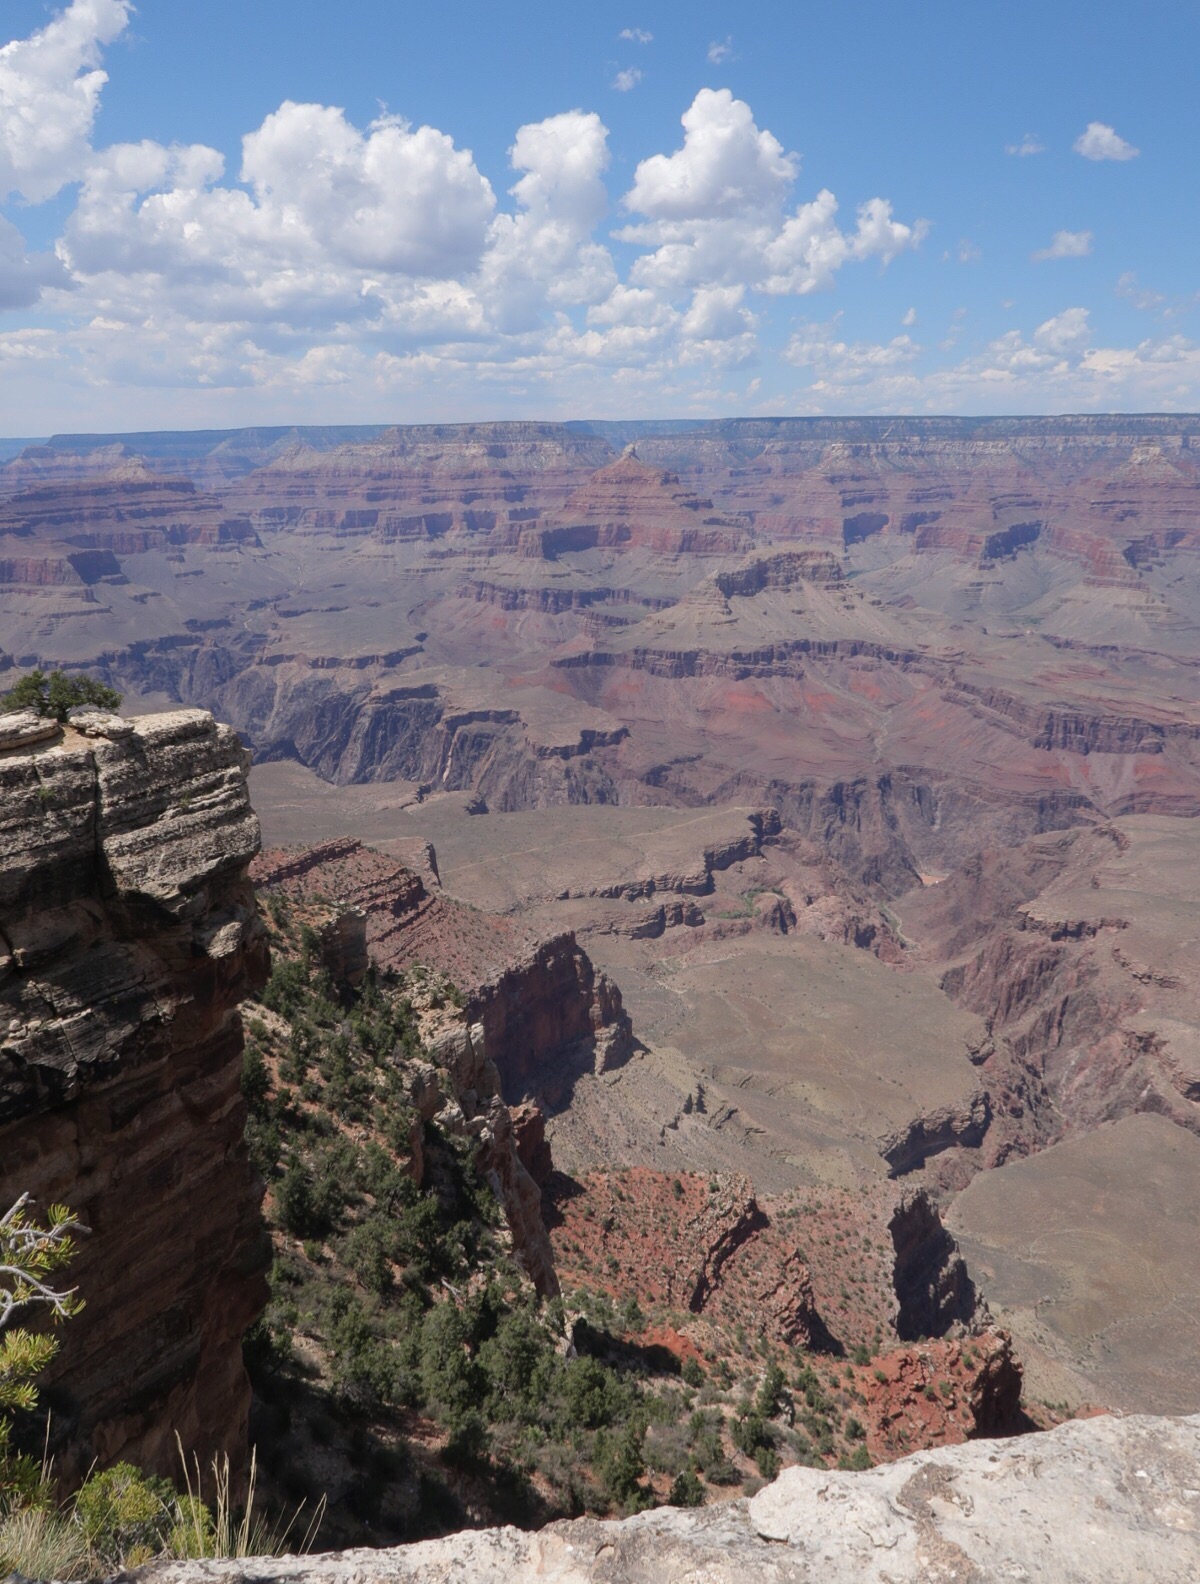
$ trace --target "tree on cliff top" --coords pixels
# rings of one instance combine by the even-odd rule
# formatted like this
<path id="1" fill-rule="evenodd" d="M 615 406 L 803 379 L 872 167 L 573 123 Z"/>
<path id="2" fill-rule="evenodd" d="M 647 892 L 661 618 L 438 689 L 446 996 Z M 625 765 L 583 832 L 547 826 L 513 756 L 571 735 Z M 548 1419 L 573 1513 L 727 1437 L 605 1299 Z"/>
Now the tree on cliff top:
<path id="1" fill-rule="evenodd" d="M 16 1327 L 7 1329 L 12 1316 L 32 1305 L 47 1306 L 55 1320 L 66 1319 L 83 1307 L 73 1290 L 59 1290 L 49 1280 L 70 1261 L 76 1250 L 73 1234 L 82 1228 L 66 1206 L 51 1205 L 43 1228 L 29 1214 L 30 1198 L 25 1193 L 0 1220 L 0 1512 L 14 1496 L 29 1494 L 39 1483 L 40 1471 L 36 1461 L 11 1450 L 11 1414 L 15 1411 L 32 1411 L 38 1399 L 33 1380 L 51 1361 L 59 1348 L 55 1338 Z"/>
<path id="2" fill-rule="evenodd" d="M 42 717 L 51 717 L 65 724 L 70 709 L 82 705 L 92 705 L 108 710 L 117 710 L 122 702 L 122 694 L 89 675 L 71 677 L 61 670 L 53 670 L 48 676 L 39 668 L 24 676 L 0 701 L 0 707 L 6 712 L 29 710 Z"/>

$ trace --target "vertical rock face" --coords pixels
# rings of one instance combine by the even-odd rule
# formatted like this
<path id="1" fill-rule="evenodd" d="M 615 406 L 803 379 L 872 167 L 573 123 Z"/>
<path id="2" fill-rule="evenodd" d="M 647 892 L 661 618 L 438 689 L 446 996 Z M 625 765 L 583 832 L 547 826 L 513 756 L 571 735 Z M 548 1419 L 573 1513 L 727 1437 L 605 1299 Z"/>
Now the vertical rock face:
<path id="1" fill-rule="evenodd" d="M 495 1065 L 486 1052 L 484 1028 L 468 1022 L 464 1015 L 444 1008 L 422 1018 L 422 1037 L 434 1068 L 425 1068 L 430 1078 L 422 1082 L 417 1108 L 418 1116 L 437 1121 L 446 1133 L 476 1139 L 476 1164 L 504 1211 L 517 1263 L 543 1296 L 557 1296 L 559 1289 L 553 1253 L 542 1215 L 541 1192 L 522 1157 L 521 1136 L 512 1113 L 499 1097 L 500 1079 Z M 439 1068 L 447 1075 L 449 1094 L 442 1091 L 433 1072 Z M 541 1144 L 547 1174 L 551 1168 L 543 1127 Z M 414 1151 L 417 1180 L 424 1185 L 425 1173 Z M 527 1133 L 532 1120 L 527 1112 L 521 1122 Z"/>
<path id="2" fill-rule="evenodd" d="M 265 1303 L 268 1244 L 259 1215 L 261 1192 L 243 1141 L 244 1107 L 239 1087 L 243 1039 L 237 1005 L 266 978 L 268 956 L 247 873 L 260 836 L 247 794 L 248 757 L 235 733 L 202 711 L 187 710 L 126 721 L 91 711 L 32 748 L 0 740 L 0 1203 L 29 1190 L 41 1204 L 65 1200 L 90 1230 L 70 1274 L 87 1306 L 67 1327 L 45 1393 L 59 1473 L 69 1476 L 122 1457 L 165 1471 L 176 1461 L 175 1433 L 201 1456 L 227 1449 L 236 1462 L 245 1452 L 249 1392 L 239 1340 Z"/>
<path id="3" fill-rule="evenodd" d="M 944 1336 L 954 1323 L 969 1324 L 982 1315 L 984 1308 L 955 1241 L 943 1226 L 938 1209 L 926 1190 L 922 1189 L 904 1194 L 889 1223 L 895 1251 L 894 1282 L 897 1304 L 895 1323 L 897 1334 L 904 1340 Z"/>

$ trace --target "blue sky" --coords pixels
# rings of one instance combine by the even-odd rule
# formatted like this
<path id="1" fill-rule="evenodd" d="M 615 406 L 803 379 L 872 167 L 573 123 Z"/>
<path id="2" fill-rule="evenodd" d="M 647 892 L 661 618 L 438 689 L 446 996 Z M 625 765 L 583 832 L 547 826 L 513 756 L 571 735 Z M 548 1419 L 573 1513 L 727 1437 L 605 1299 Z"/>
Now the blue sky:
<path id="1" fill-rule="evenodd" d="M 1200 13 L 1194 3 L 955 3 L 592 5 L 288 0 L 5 1 L 0 22 L 0 433 L 252 423 L 809 412 L 1018 412 L 1200 408 L 1196 193 Z"/>

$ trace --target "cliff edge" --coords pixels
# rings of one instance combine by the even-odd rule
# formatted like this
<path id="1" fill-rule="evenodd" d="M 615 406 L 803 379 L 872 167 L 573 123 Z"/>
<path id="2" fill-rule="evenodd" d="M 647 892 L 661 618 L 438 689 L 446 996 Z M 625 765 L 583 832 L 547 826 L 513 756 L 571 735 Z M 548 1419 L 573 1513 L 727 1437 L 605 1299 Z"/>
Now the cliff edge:
<path id="1" fill-rule="evenodd" d="M 978 1441 L 915 1455 L 862 1474 L 792 1467 L 754 1497 L 696 1510 L 658 1509 L 618 1523 L 577 1519 L 528 1534 L 511 1528 L 467 1532 L 402 1548 L 274 1559 L 150 1565 L 128 1576 L 142 1584 L 398 1584 L 519 1584 L 534 1578 L 553 1584 L 663 1584 L 667 1580 L 702 1579 L 708 1584 L 952 1584 L 1010 1584 L 1016 1580 L 1077 1584 L 1193 1584 L 1200 1575 L 1200 1420 L 1199 1416 L 1183 1419 L 1132 1417 L 1070 1422 L 1050 1432 L 1008 1441 Z"/>
<path id="2" fill-rule="evenodd" d="M 269 1246 L 260 1216 L 262 1188 L 247 1155 L 240 1081 L 243 1039 L 237 1006 L 266 979 L 268 954 L 247 871 L 261 840 L 247 794 L 248 755 L 234 731 L 196 709 L 125 720 L 96 711 L 76 712 L 67 727 L 18 715 L 0 716 L 0 1203 L 6 1206 L 27 1190 L 42 1204 L 66 1201 L 90 1231 L 69 1274 L 87 1305 L 66 1330 L 42 1400 L 52 1411 L 51 1448 L 59 1475 L 69 1479 L 122 1457 L 165 1473 L 176 1466 L 175 1431 L 201 1457 L 227 1450 L 236 1465 L 245 1457 L 250 1394 L 239 1341 L 264 1304 Z"/>

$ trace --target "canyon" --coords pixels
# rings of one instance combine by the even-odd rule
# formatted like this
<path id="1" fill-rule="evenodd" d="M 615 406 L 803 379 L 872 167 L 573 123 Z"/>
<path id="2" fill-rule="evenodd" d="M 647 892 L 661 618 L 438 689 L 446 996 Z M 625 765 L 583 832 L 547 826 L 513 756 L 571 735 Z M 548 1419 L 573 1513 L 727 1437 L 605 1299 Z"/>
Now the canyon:
<path id="1" fill-rule="evenodd" d="M 53 438 L 0 465 L 0 689 L 34 666 L 90 672 L 124 692 L 127 719 L 84 715 L 61 730 L 0 716 L 6 842 L 0 872 L 7 1038 L 0 1056 L 0 1188 L 59 1198 L 86 1181 L 80 1284 L 133 1282 L 130 1367 L 146 1382 L 138 1404 L 119 1406 L 103 1330 L 80 1325 L 56 1368 L 65 1446 L 164 1463 L 155 1427 L 170 1413 L 205 1447 L 200 1400 L 244 1441 L 250 1391 L 229 1346 L 262 1307 L 266 1254 L 241 1133 L 239 1001 L 262 987 L 267 954 L 252 891 L 314 914 L 332 972 L 431 970 L 461 994 L 457 1084 L 430 1115 L 490 1107 L 493 1163 L 517 1252 L 543 1293 L 590 1283 L 616 1305 L 651 1299 L 675 1316 L 659 1341 L 678 1359 L 725 1356 L 737 1334 L 846 1360 L 871 1459 L 888 1463 L 925 1444 L 950 1460 L 868 1478 L 978 1484 L 976 1437 L 1036 1425 L 1095 1408 L 1135 1415 L 1199 1412 L 1200 1006 L 1195 904 L 1200 879 L 1200 418 L 1116 415 L 1049 419 L 766 419 L 645 424 L 510 424 Z M 553 1563 L 565 1577 L 650 1577 L 666 1556 L 744 1569 L 770 1543 L 783 1577 L 816 1576 L 775 1548 L 774 1485 L 745 1503 L 625 1528 L 472 1539 L 480 1579 Z M 1147 1435 L 1137 1418 L 1080 1421 L 1039 1439 L 1098 1470 Z M 796 1503 L 872 1501 L 855 1475 L 785 1470 Z M 211 1172 L 220 1178 L 188 1254 L 162 1232 Z M 154 1368 L 150 1290 L 157 1282 L 188 1314 Z M 922 1506 L 914 1557 L 940 1555 Z M 92 1395 L 72 1402 L 64 1384 L 85 1367 Z M 1025 1473 L 1020 1439 L 993 1455 Z M 116 1169 L 136 1143 L 142 1175 Z"/>

